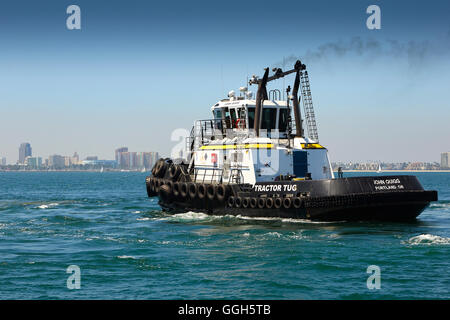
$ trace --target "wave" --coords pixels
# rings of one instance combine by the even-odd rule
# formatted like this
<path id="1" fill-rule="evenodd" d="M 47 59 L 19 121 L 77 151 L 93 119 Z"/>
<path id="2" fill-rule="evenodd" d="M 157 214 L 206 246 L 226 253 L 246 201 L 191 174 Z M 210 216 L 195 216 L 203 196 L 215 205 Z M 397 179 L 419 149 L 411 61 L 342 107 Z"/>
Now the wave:
<path id="1" fill-rule="evenodd" d="M 137 259 L 137 258 L 133 256 L 123 255 L 121 256 L 117 256 L 117 258 L 122 259 L 133 259 L 133 260 Z"/>
<path id="2" fill-rule="evenodd" d="M 238 215 L 210 215 L 200 212 L 190 211 L 188 212 L 175 214 L 171 215 L 167 215 L 163 217 L 159 218 L 159 220 L 164 220 L 178 222 L 190 222 L 229 221 L 235 221 L 239 222 L 252 221 L 259 222 L 257 221 L 280 222 L 284 223 L 317 224 L 335 224 L 340 222 L 313 221 L 305 219 L 286 218 L 276 217 L 253 217 Z"/>
<path id="3" fill-rule="evenodd" d="M 420 234 L 422 235 L 415 236 L 406 241 L 402 242 L 405 244 L 414 245 L 449 245 L 450 243 L 450 238 L 429 234 Z"/>
<path id="4" fill-rule="evenodd" d="M 59 205 L 59 203 L 49 203 L 47 204 L 43 204 L 39 206 L 35 207 L 37 208 L 42 209 L 47 209 L 51 207 L 54 207 Z"/>

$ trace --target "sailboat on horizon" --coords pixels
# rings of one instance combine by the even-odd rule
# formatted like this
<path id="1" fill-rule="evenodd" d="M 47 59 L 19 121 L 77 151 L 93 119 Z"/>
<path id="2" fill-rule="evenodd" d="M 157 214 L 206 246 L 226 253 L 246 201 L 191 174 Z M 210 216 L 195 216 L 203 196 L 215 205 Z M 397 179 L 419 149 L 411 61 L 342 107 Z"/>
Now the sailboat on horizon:
<path id="1" fill-rule="evenodd" d="M 381 167 L 381 163 L 380 162 L 378 168 L 377 173 L 381 173 L 382 171 Z"/>

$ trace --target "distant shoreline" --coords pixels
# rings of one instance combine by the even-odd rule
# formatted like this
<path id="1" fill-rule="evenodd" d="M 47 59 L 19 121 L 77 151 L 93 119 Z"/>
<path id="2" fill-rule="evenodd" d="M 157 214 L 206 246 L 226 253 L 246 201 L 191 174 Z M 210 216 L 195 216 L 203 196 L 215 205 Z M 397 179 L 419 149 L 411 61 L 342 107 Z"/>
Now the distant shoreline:
<path id="1" fill-rule="evenodd" d="M 412 172 L 410 173 L 419 172 L 435 172 L 439 173 L 440 172 L 449 173 L 450 171 L 450 170 L 382 170 L 382 171 L 378 173 L 392 172 Z M 376 170 L 341 170 L 344 172 L 370 172 L 377 173 L 379 172 Z M 336 170 L 335 172 L 337 172 Z"/>
<path id="2" fill-rule="evenodd" d="M 105 170 L 102 172 L 99 170 L 0 170 L 0 172 L 97 172 L 101 173 L 114 172 L 133 172 L 148 173 L 152 172 L 150 170 L 143 172 L 140 170 Z"/>
<path id="3" fill-rule="evenodd" d="M 350 172 L 371 173 L 388 173 L 393 172 L 391 173 L 399 172 L 418 173 L 423 172 L 446 173 L 450 173 L 450 170 L 383 170 L 379 172 L 376 170 L 342 170 L 342 172 Z M 102 172 L 99 170 L 0 170 L 0 172 Z M 124 170 L 126 171 L 118 170 L 104 170 L 103 173 L 112 172 L 131 172 L 150 173 L 151 171 L 147 171 L 143 172 L 139 170 Z M 333 172 L 337 173 L 337 170 L 333 170 Z"/>

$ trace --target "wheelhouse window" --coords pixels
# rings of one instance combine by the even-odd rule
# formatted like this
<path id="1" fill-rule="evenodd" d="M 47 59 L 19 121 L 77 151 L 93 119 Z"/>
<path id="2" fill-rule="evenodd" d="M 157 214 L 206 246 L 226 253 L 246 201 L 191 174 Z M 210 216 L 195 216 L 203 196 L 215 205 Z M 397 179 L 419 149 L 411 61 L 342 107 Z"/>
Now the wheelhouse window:
<path id="1" fill-rule="evenodd" d="M 215 109 L 214 112 L 214 118 L 217 120 L 221 120 L 222 118 L 222 110 L 220 109 Z"/>
<path id="2" fill-rule="evenodd" d="M 279 118 L 279 122 L 278 127 L 280 132 L 284 132 L 287 130 L 288 118 L 288 109 L 280 109 Z"/>
<path id="3" fill-rule="evenodd" d="M 277 109 L 275 108 L 263 108 L 262 116 L 261 129 L 272 130 L 276 128 L 276 121 Z"/>
<path id="4" fill-rule="evenodd" d="M 250 107 L 249 109 L 248 107 L 248 127 L 251 129 L 255 128 L 254 127 L 255 108 L 254 107 Z"/>

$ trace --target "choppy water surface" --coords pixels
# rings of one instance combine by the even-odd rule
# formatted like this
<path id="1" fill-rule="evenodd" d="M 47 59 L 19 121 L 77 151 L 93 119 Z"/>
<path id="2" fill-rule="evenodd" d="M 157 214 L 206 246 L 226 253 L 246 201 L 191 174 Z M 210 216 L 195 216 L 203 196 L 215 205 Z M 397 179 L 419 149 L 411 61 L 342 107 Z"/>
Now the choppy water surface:
<path id="1" fill-rule="evenodd" d="M 242 217 L 216 217 L 194 212 L 169 216 L 161 211 L 155 200 L 146 198 L 145 173 L 117 172 L 112 173 L 72 172 L 5 172 L 0 174 L 0 299 L 273 299 L 393 299 L 450 298 L 450 173 L 421 173 L 417 175 L 425 188 L 438 190 L 440 201 L 433 203 L 414 223 L 313 223 L 301 220 L 281 219 L 253 219 Z M 68 276 L 66 270 L 69 265 L 78 265 L 81 270 L 81 290 L 69 290 L 66 285 Z M 368 290 L 366 283 L 369 274 L 365 272 L 370 264 L 381 268 L 381 290 Z"/>

